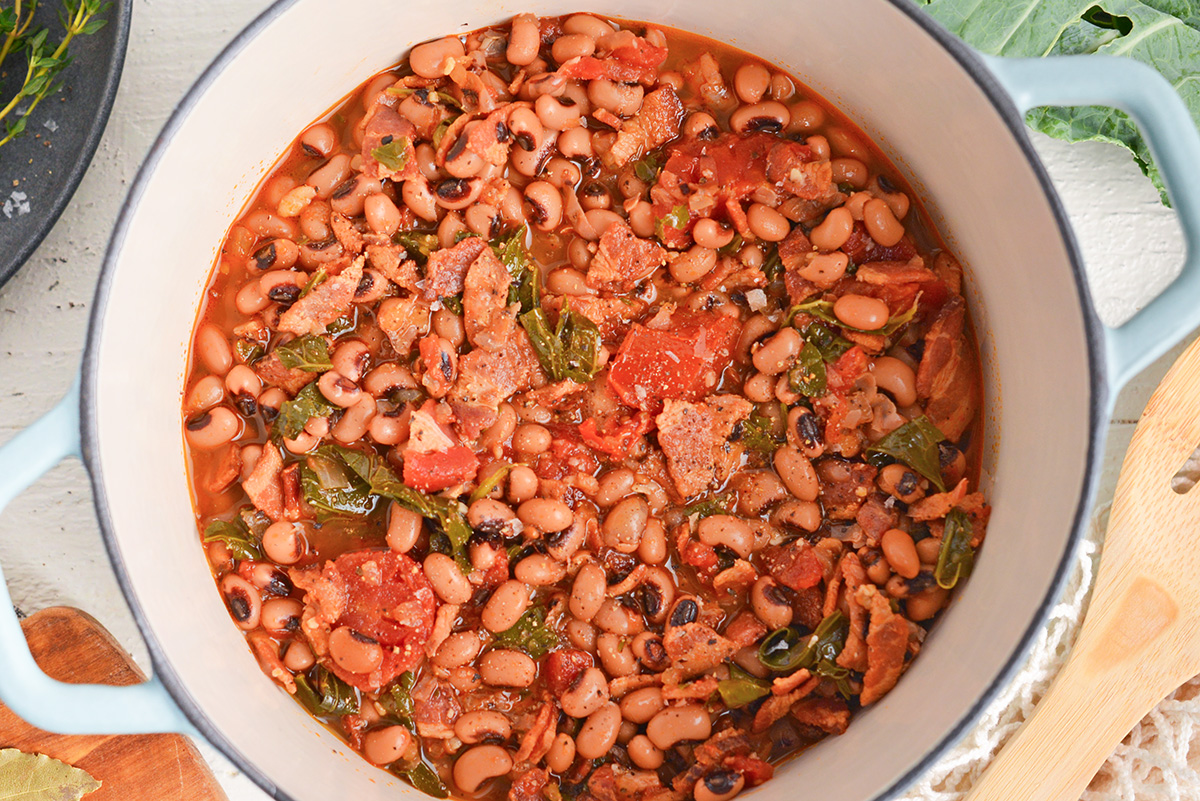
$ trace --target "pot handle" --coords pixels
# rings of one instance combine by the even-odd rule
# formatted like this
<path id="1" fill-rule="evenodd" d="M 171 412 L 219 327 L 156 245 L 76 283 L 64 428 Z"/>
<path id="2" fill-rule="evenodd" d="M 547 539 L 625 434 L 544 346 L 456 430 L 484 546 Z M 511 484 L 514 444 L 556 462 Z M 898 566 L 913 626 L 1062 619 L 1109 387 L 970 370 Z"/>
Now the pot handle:
<path id="1" fill-rule="evenodd" d="M 1022 114 L 1034 107 L 1050 105 L 1106 105 L 1127 111 L 1139 123 L 1165 182 L 1189 247 L 1182 272 L 1167 289 L 1121 326 L 1106 329 L 1106 357 L 1109 379 L 1118 388 L 1200 325 L 1200 185 L 1194 179 L 1195 166 L 1200 163 L 1200 134 L 1184 103 L 1167 80 L 1152 67 L 1132 59 L 1100 55 L 1035 58 L 1007 58 L 984 55 L 983 60 Z"/>
<path id="2" fill-rule="evenodd" d="M 28 647 L 6 585 L 0 571 L 0 700 L 21 718 L 38 727 L 56 733 L 89 734 L 195 733 L 158 678 L 130 686 L 70 684 L 51 679 L 38 667 Z M 79 388 L 78 378 L 66 396 L 48 413 L 0 447 L 0 510 L 63 458 L 80 455 Z"/>

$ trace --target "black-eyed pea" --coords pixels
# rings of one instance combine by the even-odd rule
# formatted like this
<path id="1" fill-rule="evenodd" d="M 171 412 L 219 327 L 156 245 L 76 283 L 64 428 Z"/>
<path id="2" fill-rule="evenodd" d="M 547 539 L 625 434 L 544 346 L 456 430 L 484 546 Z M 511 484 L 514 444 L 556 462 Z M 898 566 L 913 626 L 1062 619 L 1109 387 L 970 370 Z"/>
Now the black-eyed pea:
<path id="1" fill-rule="evenodd" d="M 526 654 L 518 650 L 502 649 L 493 649 L 482 655 L 479 664 L 479 671 L 484 683 L 490 686 L 522 688 L 530 686 L 537 676 L 537 664 Z"/>
<path id="2" fill-rule="evenodd" d="M 329 654 L 335 664 L 350 673 L 368 674 L 381 666 L 384 656 L 382 647 L 375 639 L 354 630 L 347 626 L 342 626 L 332 631 L 329 636 Z"/>
<path id="3" fill-rule="evenodd" d="M 561 731 L 555 737 L 545 758 L 547 767 L 554 773 L 564 773 L 570 768 L 574 761 L 576 753 L 575 743 L 571 735 Z"/>
<path id="4" fill-rule="evenodd" d="M 933 618 L 944 605 L 950 592 L 941 587 L 935 585 L 908 598 L 905 604 L 905 610 L 909 618 L 917 623 Z"/>
<path id="5" fill-rule="evenodd" d="M 681 742 L 706 740 L 711 734 L 711 719 L 704 705 L 692 703 L 663 709 L 647 722 L 646 735 L 654 746 L 664 751 Z"/>
<path id="6" fill-rule="evenodd" d="M 638 588 L 641 596 L 642 607 L 648 620 L 655 623 L 661 623 L 665 621 L 666 617 L 674 602 L 676 591 L 674 576 L 669 570 L 650 562 L 651 566 L 646 571 Z M 658 523 L 661 529 L 661 523 L 656 520 L 651 520 Z"/>
<path id="7" fill-rule="evenodd" d="M 757 645 L 750 645 L 739 649 L 733 656 L 733 662 L 750 674 L 758 678 L 767 678 L 771 676 L 771 670 L 761 662 L 759 658 Z"/>
<path id="8" fill-rule="evenodd" d="M 784 372 L 795 359 L 804 344 L 803 338 L 797 330 L 789 326 L 781 329 L 762 343 L 753 353 L 751 360 L 756 370 L 763 374 L 773 376 Z"/>
<path id="9" fill-rule="evenodd" d="M 260 622 L 263 629 L 272 634 L 281 635 L 298 630 L 300 625 L 300 618 L 304 608 L 300 601 L 289 598 L 271 598 L 263 602 L 260 615 Z"/>
<path id="10" fill-rule="evenodd" d="M 900 408 L 911 406 L 916 402 L 917 397 L 915 372 L 911 366 L 897 358 L 888 356 L 877 357 L 871 367 L 871 372 L 875 377 L 877 386 L 891 394 Z"/>
<path id="11" fill-rule="evenodd" d="M 212 450 L 232 441 L 239 436 L 244 426 L 238 415 L 225 406 L 217 406 L 188 419 L 185 424 L 185 436 L 189 444 L 199 450 Z"/>
<path id="12" fill-rule="evenodd" d="M 568 603 L 569 612 L 578 620 L 588 622 L 594 618 L 606 599 L 607 580 L 605 569 L 595 562 L 588 562 L 581 566 L 577 572 Z"/>
<path id="13" fill-rule="evenodd" d="M 754 544 L 754 532 L 745 521 L 730 515 L 712 515 L 701 520 L 698 525 L 698 537 L 702 543 L 713 546 L 725 546 L 730 548 L 743 558 L 748 558 L 753 550 Z"/>
<path id="14" fill-rule="evenodd" d="M 941 539 L 929 536 L 916 541 L 915 546 L 917 552 L 920 560 L 923 565 L 935 565 L 940 552 L 941 543 Z"/>
<path id="15" fill-rule="evenodd" d="M 418 76 L 425 78 L 444 78 L 446 66 L 445 62 L 449 59 L 460 58 L 466 54 L 461 41 L 456 37 L 448 36 L 433 41 L 420 44 L 412 48 L 409 57 L 409 65 Z"/>
<path id="16" fill-rule="evenodd" d="M 838 320 L 847 326 L 865 331 L 873 331 L 883 328 L 888 321 L 891 312 L 886 302 L 880 299 L 858 294 L 851 293 L 839 297 L 834 303 L 833 311 Z"/>
<path id="17" fill-rule="evenodd" d="M 760 101 L 771 85 L 771 74 L 763 64 L 755 62 L 746 62 L 735 73 L 733 82 L 735 93 L 742 102 L 752 104 Z"/>
<path id="18" fill-rule="evenodd" d="M 630 554 L 637 550 L 649 519 L 650 512 L 649 505 L 642 495 L 634 495 L 625 498 L 616 504 L 606 515 L 602 528 L 606 545 L 621 553 Z"/>
<path id="19" fill-rule="evenodd" d="M 616 743 L 622 720 L 620 710 L 615 703 L 607 702 L 588 716 L 575 739 L 577 755 L 585 759 L 598 759 L 606 755 Z"/>
<path id="20" fill-rule="evenodd" d="M 863 209 L 863 221 L 871 238 L 881 245 L 888 247 L 898 244 L 903 237 L 905 232 L 903 226 L 896 218 L 888 204 L 883 199 L 872 199 L 865 203 Z"/>
<path id="21" fill-rule="evenodd" d="M 426 557 L 423 564 L 424 572 L 435 592 L 445 603 L 456 604 L 463 604 L 470 600 L 474 593 L 474 589 L 453 558 L 445 554 L 433 552 Z"/>
<path id="22" fill-rule="evenodd" d="M 751 589 L 751 605 L 756 616 L 771 630 L 779 629 L 790 625 L 793 617 L 792 598 L 792 591 L 778 584 L 774 578 L 765 575 L 757 580 Z"/>
<path id="23" fill-rule="evenodd" d="M 644 630 L 645 625 L 641 615 L 635 610 L 625 606 L 616 599 L 608 598 L 602 604 L 592 620 L 593 624 L 603 631 L 623 636 L 633 636 Z"/>
<path id="24" fill-rule="evenodd" d="M 791 119 L 791 112 L 787 106 L 776 101 L 770 100 L 755 103 L 742 105 L 734 111 L 730 118 L 730 126 L 736 133 L 743 134 L 757 132 L 780 133 L 790 125 Z"/>
<path id="25" fill-rule="evenodd" d="M 363 737 L 362 752 L 368 761 L 377 766 L 382 766 L 390 764 L 403 758 L 413 743 L 412 735 L 404 726 L 392 725 L 367 732 Z"/>
<path id="26" fill-rule="evenodd" d="M 885 492 L 903 502 L 911 504 L 923 497 L 925 493 L 922 483 L 923 479 L 920 475 L 906 465 L 899 463 L 884 466 L 879 472 L 876 483 Z"/>
<path id="27" fill-rule="evenodd" d="M 853 232 L 854 220 L 849 210 L 842 207 L 837 207 L 828 212 L 824 220 L 810 231 L 810 239 L 813 245 L 823 252 L 830 252 L 838 250 L 843 246 Z"/>
<path id="28" fill-rule="evenodd" d="M 439 667 L 449 670 L 471 664 L 478 656 L 482 648 L 482 642 L 477 632 L 471 631 L 463 631 L 450 634 L 441 644 L 432 659 L 433 663 Z"/>
<path id="29" fill-rule="evenodd" d="M 597 652 L 604 668 L 608 675 L 615 677 L 630 676 L 638 670 L 637 659 L 633 652 L 627 639 L 605 631 L 597 637 Z"/>
<path id="30" fill-rule="evenodd" d="M 525 583 L 514 580 L 508 580 L 495 589 L 482 610 L 481 622 L 488 631 L 495 632 L 505 631 L 513 626 L 530 605 L 530 589 Z"/>
<path id="31" fill-rule="evenodd" d="M 919 574 L 921 566 L 919 556 L 911 536 L 906 532 L 899 529 L 889 529 L 882 534 L 880 541 L 880 547 L 886 559 L 892 570 L 905 579 L 913 579 Z"/>
<path id="32" fill-rule="evenodd" d="M 635 765 L 645 770 L 657 770 L 664 763 L 664 753 L 653 744 L 645 734 L 639 734 L 630 739 L 626 747 L 627 753 Z"/>
<path id="33" fill-rule="evenodd" d="M 666 561 L 668 554 L 667 541 L 665 527 L 661 520 L 656 517 L 649 520 L 638 547 L 638 556 L 645 563 L 651 565 L 661 565 Z"/>
<path id="34" fill-rule="evenodd" d="M 745 780 L 741 774 L 729 769 L 719 768 L 709 772 L 698 782 L 693 792 L 695 801 L 729 801 L 744 789 Z"/>
<path id="35" fill-rule="evenodd" d="M 517 517 L 510 507 L 501 501 L 491 498 L 481 498 L 471 503 L 468 509 L 467 520 L 472 529 L 491 534 L 498 534 L 512 527 Z"/>
<path id="36" fill-rule="evenodd" d="M 307 551 L 307 542 L 303 530 L 298 524 L 286 521 L 280 521 L 270 525 L 262 534 L 262 545 L 263 551 L 267 558 L 278 564 L 287 565 L 295 564 Z"/>
<path id="37" fill-rule="evenodd" d="M 286 644 L 282 657 L 283 664 L 288 669 L 295 672 L 304 672 L 311 668 L 315 661 L 315 656 L 307 643 L 297 640 Z"/>
<path id="38" fill-rule="evenodd" d="M 747 220 L 751 233 L 760 240 L 767 242 L 779 242 L 786 238 L 791 229 L 791 223 L 783 214 L 771 207 L 760 203 L 752 203 L 747 213 Z"/>
<path id="39" fill-rule="evenodd" d="M 573 517 L 571 509 L 562 501 L 546 498 L 532 498 L 521 503 L 517 510 L 517 517 L 526 525 L 547 533 L 561 531 L 571 525 Z"/>
<path id="40" fill-rule="evenodd" d="M 652 718 L 665 708 L 666 703 L 663 697 L 661 687 L 651 686 L 634 690 L 623 697 L 620 701 L 620 707 L 622 715 L 625 719 L 639 725 L 648 723 Z"/>
<path id="41" fill-rule="evenodd" d="M 574 618 L 567 622 L 566 629 L 567 639 L 573 647 L 591 653 L 595 652 L 597 636 L 596 628 L 589 623 Z"/>
<path id="42" fill-rule="evenodd" d="M 566 576 L 567 569 L 566 565 L 545 554 L 534 553 L 517 562 L 513 573 L 516 579 L 532 586 L 548 586 L 556 584 Z"/>
<path id="43" fill-rule="evenodd" d="M 670 659 L 667 653 L 661 636 L 655 632 L 645 631 L 635 637 L 629 647 L 640 663 L 653 672 L 660 672 L 670 667 Z"/>
<path id="44" fill-rule="evenodd" d="M 424 518 L 420 515 L 393 502 L 389 505 L 386 538 L 389 548 L 399 553 L 406 553 L 413 548 L 423 529 Z"/>
<path id="45" fill-rule="evenodd" d="M 791 499 L 783 502 L 775 509 L 771 516 L 772 521 L 778 524 L 792 526 L 810 532 L 816 531 L 822 524 L 822 514 L 820 505 L 813 501 L 803 501 L 796 499 Z"/>
<path id="46" fill-rule="evenodd" d="M 452 770 L 452 774 L 455 785 L 465 793 L 474 793 L 488 780 L 505 775 L 510 772 L 513 766 L 513 760 L 509 752 L 500 746 L 491 744 L 480 744 L 472 747 L 461 754 L 456 761 Z"/>
<path id="47" fill-rule="evenodd" d="M 588 717 L 610 701 L 608 683 L 604 673 L 599 668 L 591 667 L 582 672 L 559 700 L 563 712 L 573 718 L 582 719 Z"/>
<path id="48" fill-rule="evenodd" d="M 536 473 L 529 467 L 525 465 L 517 465 L 509 472 L 507 484 L 507 497 L 512 503 L 521 504 L 535 498 L 539 488 L 539 480 Z"/>
<path id="49" fill-rule="evenodd" d="M 778 449 L 773 460 L 775 470 L 791 494 L 802 501 L 816 501 L 819 495 L 820 487 L 818 476 L 809 459 L 797 449 L 789 445 Z"/>

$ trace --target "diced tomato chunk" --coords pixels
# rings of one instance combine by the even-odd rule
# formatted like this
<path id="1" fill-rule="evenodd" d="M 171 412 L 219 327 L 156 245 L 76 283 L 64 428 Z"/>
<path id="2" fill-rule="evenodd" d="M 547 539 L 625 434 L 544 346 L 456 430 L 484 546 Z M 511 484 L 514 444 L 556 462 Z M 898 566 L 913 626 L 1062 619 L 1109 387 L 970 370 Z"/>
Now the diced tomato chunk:
<path id="1" fill-rule="evenodd" d="M 854 346 L 846 351 L 836 362 L 828 367 L 828 389 L 836 394 L 849 392 L 854 386 L 856 381 L 868 368 L 870 360 L 865 351 L 859 346 Z"/>
<path id="2" fill-rule="evenodd" d="M 730 316 L 707 313 L 694 315 L 677 315 L 670 330 L 649 329 L 639 324 L 634 325 L 624 339 L 608 375 L 608 385 L 626 405 L 655 414 L 660 411 L 665 399 L 699 400 L 716 389 L 722 372 L 730 363 L 740 328 L 738 321 Z"/>
<path id="3" fill-rule="evenodd" d="M 786 562 L 780 566 L 773 574 L 780 583 L 793 590 L 800 591 L 815 586 L 820 583 L 824 576 L 822 565 L 813 548 L 807 547 L 798 549 L 791 549 L 788 553 Z"/>
<path id="4" fill-rule="evenodd" d="M 590 418 L 579 425 L 579 433 L 584 442 L 594 449 L 613 456 L 625 457 L 639 438 L 649 432 L 654 426 L 654 419 L 648 412 L 638 411 L 634 416 L 623 419 L 614 425 L 609 425 L 604 432 L 599 430 L 594 419 Z"/>
<path id="5" fill-rule="evenodd" d="M 477 472 L 480 463 L 473 451 L 465 446 L 455 445 L 443 451 L 420 452 L 409 450 L 405 451 L 403 470 L 403 480 L 406 485 L 425 492 L 439 491 L 473 479 Z"/>

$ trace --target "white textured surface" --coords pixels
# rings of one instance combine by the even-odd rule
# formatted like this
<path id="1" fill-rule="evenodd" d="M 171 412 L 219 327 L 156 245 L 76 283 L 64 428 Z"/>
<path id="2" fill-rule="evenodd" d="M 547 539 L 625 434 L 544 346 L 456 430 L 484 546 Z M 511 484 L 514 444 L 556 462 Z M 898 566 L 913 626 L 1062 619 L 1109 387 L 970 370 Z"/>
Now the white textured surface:
<path id="1" fill-rule="evenodd" d="M 112 118 L 90 171 L 58 225 L 22 271 L 0 291 L 0 359 L 6 379 L 0 393 L 0 442 L 45 412 L 70 385 L 80 358 L 98 268 L 121 202 L 157 132 L 191 83 L 224 45 L 268 3 L 263 0 L 209 0 L 202 4 L 136 0 L 130 48 Z M 1085 254 L 1097 305 L 1105 322 L 1122 321 L 1170 281 L 1181 263 L 1183 243 L 1173 214 L 1158 203 L 1157 195 L 1123 151 L 1103 145 L 1068 145 L 1039 136 L 1034 141 L 1060 190 Z M 66 603 L 90 611 L 145 665 L 145 650 L 108 566 L 92 507 L 87 477 L 77 462 L 60 465 L 0 515 L 0 557 L 15 603 L 28 610 Z M 1110 495 L 1123 450 L 1147 397 L 1173 359 L 1176 349 L 1128 387 L 1118 403 L 1107 455 L 1101 503 Z M 202 745 L 232 801 L 261 801 L 266 797 L 210 749 Z M 1192 707 L 1176 703 L 1169 714 L 1193 715 Z M 233 120 L 230 135 L 248 120 Z M 203 172 L 203 154 L 197 154 L 198 176 Z M 163 267 L 170 270 L 171 253 L 164 253 Z M 137 392 L 136 378 L 128 391 Z"/>

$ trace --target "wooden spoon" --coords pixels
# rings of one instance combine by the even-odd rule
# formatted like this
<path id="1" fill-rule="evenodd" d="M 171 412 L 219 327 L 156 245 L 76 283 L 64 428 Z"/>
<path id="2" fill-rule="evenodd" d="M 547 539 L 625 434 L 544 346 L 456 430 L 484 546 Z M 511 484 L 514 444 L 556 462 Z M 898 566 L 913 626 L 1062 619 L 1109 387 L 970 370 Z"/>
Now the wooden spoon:
<path id="1" fill-rule="evenodd" d="M 1200 672 L 1200 486 L 1183 495 L 1172 489 L 1172 480 L 1200 442 L 1200 339 L 1178 359 L 1151 398 L 1132 438 L 1117 486 L 1092 599 L 1076 643 L 1063 668 L 1031 717 L 1001 752 L 966 799 L 970 801 L 1077 801 L 1104 761 L 1138 721 L 1171 692 Z"/>

